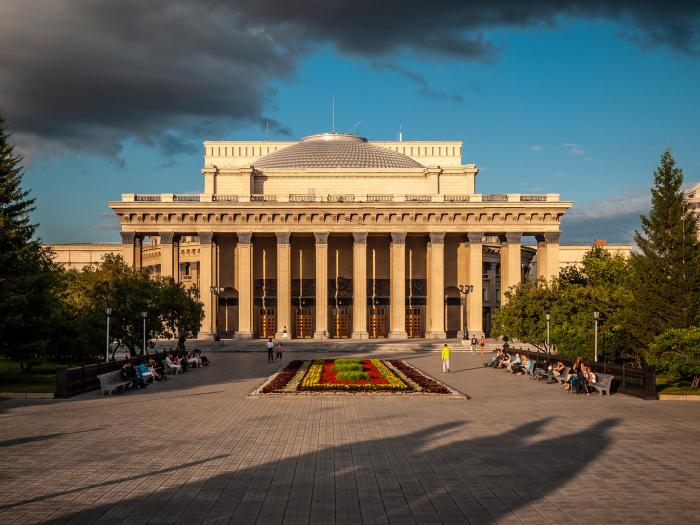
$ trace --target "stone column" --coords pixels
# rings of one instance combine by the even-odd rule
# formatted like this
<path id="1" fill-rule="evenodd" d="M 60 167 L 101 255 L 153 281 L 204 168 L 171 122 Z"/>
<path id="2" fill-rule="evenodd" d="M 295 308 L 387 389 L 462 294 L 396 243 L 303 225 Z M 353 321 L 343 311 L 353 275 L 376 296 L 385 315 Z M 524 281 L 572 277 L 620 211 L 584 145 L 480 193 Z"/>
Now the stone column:
<path id="1" fill-rule="evenodd" d="M 483 261 L 482 244 L 483 232 L 471 232 L 468 234 L 469 242 L 469 284 L 473 285 L 473 291 L 467 295 L 467 328 L 470 335 L 475 335 L 479 336 L 483 334 Z"/>
<path id="2" fill-rule="evenodd" d="M 367 232 L 354 232 L 353 255 L 353 326 L 352 339 L 366 339 L 369 337 L 367 329 Z"/>
<path id="3" fill-rule="evenodd" d="M 276 272 L 277 327 L 276 338 L 281 338 L 285 328 L 288 334 L 292 333 L 291 316 L 291 257 L 290 232 L 276 232 L 277 246 L 277 274 Z"/>
<path id="4" fill-rule="evenodd" d="M 389 338 L 396 339 L 407 339 L 407 335 L 405 327 L 406 323 L 406 279 L 405 272 L 406 261 L 405 250 L 406 232 L 392 232 L 390 267 L 390 291 L 391 313 L 391 322 Z"/>
<path id="5" fill-rule="evenodd" d="M 445 232 L 430 232 L 430 270 L 427 277 L 430 284 L 429 288 L 428 305 L 430 311 L 431 325 L 430 329 L 426 334 L 426 338 L 435 339 L 446 339 L 444 312 L 445 307 L 444 298 L 444 244 Z"/>
<path id="6" fill-rule="evenodd" d="M 547 263 L 546 267 L 547 271 L 547 279 L 548 281 L 558 276 L 559 272 L 559 250 L 560 232 L 546 232 L 544 235 L 545 242 L 547 247 L 546 250 Z"/>
<path id="7" fill-rule="evenodd" d="M 130 267 L 135 267 L 136 258 L 135 255 L 135 244 L 136 234 L 133 232 L 120 232 L 122 240 L 122 256 L 126 264 Z"/>
<path id="8" fill-rule="evenodd" d="M 509 288 L 515 286 L 521 282 L 521 233 L 507 232 L 502 239 L 500 259 L 501 267 L 501 306 L 505 305 L 507 301 L 505 294 Z"/>
<path id="9" fill-rule="evenodd" d="M 461 240 L 460 241 L 457 252 L 457 277 L 458 285 L 467 285 L 471 284 L 469 280 L 469 245 Z M 459 329 L 457 333 L 457 338 L 462 339 L 464 335 L 463 333 L 465 324 L 465 313 L 464 302 L 466 302 L 466 297 L 462 294 L 460 294 L 460 320 Z"/>
<path id="10" fill-rule="evenodd" d="M 209 232 L 198 232 L 200 246 L 199 267 L 199 275 L 200 299 L 204 306 L 204 317 L 199 336 L 201 338 L 207 338 L 212 337 L 215 329 L 214 324 L 214 308 L 211 287 L 213 283 L 213 262 L 214 258 L 213 253 L 214 249 L 213 238 L 213 233 Z"/>
<path id="11" fill-rule="evenodd" d="M 253 281 L 254 277 L 253 270 L 253 253 L 252 232 L 238 232 L 239 258 L 239 327 L 235 337 L 241 339 L 249 339 L 253 337 L 253 299 L 254 285 Z"/>
<path id="12" fill-rule="evenodd" d="M 161 277 L 173 277 L 177 282 L 179 278 L 179 243 L 176 234 L 169 232 L 159 233 L 161 254 Z"/>
<path id="13" fill-rule="evenodd" d="M 328 330 L 328 232 L 315 232 L 315 318 L 316 316 L 314 339 L 327 339 L 329 335 Z"/>
<path id="14" fill-rule="evenodd" d="M 134 256 L 134 268 L 141 270 L 143 267 L 143 241 L 144 237 L 141 235 L 135 235 Z"/>

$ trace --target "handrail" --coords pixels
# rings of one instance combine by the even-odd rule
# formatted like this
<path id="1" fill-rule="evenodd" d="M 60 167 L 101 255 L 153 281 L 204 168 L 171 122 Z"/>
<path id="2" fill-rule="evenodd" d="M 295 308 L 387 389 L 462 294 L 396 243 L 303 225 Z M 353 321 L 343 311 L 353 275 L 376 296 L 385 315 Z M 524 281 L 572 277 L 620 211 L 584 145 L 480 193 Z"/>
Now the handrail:
<path id="1" fill-rule="evenodd" d="M 161 195 L 159 194 L 135 194 L 134 197 L 134 201 L 137 202 L 160 202 L 161 200 Z"/>

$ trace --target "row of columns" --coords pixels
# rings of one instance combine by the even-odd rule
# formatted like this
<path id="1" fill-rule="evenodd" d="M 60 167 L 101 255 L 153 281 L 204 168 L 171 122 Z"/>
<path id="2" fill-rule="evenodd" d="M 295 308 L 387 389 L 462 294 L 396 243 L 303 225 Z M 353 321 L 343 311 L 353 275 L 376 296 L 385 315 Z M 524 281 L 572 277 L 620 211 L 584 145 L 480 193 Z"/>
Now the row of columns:
<path id="1" fill-rule="evenodd" d="M 427 270 L 426 338 L 444 339 L 446 335 L 444 323 L 444 250 L 445 232 L 430 232 L 426 248 Z M 473 291 L 467 295 L 467 328 L 470 333 L 481 333 L 483 325 L 483 232 L 469 232 L 463 248 L 467 252 L 460 258 L 464 266 L 457 274 L 473 287 Z M 390 338 L 402 339 L 407 337 L 405 326 L 406 232 L 391 232 L 390 259 Z M 239 327 L 236 336 L 242 338 L 253 338 L 253 307 L 254 293 L 252 232 L 238 232 L 239 282 Z M 367 339 L 367 292 L 365 284 L 367 279 L 367 232 L 353 232 L 353 322 L 352 338 Z M 284 327 L 291 328 L 291 249 L 289 232 L 277 232 L 276 236 L 277 244 L 277 326 L 279 337 Z M 316 327 L 314 337 L 321 339 L 328 336 L 328 232 L 315 232 Z M 209 291 L 216 278 L 216 246 L 213 232 L 200 232 L 200 290 L 205 316 L 202 333 L 208 334 L 215 308 Z M 501 304 L 505 304 L 505 291 L 521 281 L 521 234 L 508 232 L 501 237 Z M 537 276 L 547 279 L 558 273 L 558 254 L 559 232 L 538 235 Z M 179 280 L 179 235 L 166 232 L 160 233 L 161 257 L 161 275 Z M 122 232 L 124 260 L 136 268 L 142 268 L 142 238 L 134 233 Z"/>

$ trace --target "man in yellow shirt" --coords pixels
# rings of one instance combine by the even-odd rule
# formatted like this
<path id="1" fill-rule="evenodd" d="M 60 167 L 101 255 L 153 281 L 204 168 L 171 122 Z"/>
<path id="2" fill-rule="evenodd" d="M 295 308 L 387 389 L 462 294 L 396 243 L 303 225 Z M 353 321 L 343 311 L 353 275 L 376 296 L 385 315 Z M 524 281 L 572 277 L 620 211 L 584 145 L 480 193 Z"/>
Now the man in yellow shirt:
<path id="1" fill-rule="evenodd" d="M 442 363 L 443 373 L 449 373 L 450 363 L 450 356 L 451 350 L 449 346 L 445 343 L 442 349 Z"/>

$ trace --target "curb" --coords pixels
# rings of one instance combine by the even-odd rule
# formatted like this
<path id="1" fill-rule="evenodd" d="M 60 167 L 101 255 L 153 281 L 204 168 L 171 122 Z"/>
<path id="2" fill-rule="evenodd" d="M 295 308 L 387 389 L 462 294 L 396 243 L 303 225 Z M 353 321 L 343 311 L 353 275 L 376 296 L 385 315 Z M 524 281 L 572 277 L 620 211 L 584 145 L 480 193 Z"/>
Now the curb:
<path id="1" fill-rule="evenodd" d="M 685 395 L 681 394 L 677 395 L 671 394 L 659 394 L 659 400 L 662 401 L 700 401 L 700 395 Z"/>
<path id="2" fill-rule="evenodd" d="M 6 392 L 0 392 L 0 398 L 15 399 L 55 399 L 55 393 L 28 393 Z"/>

